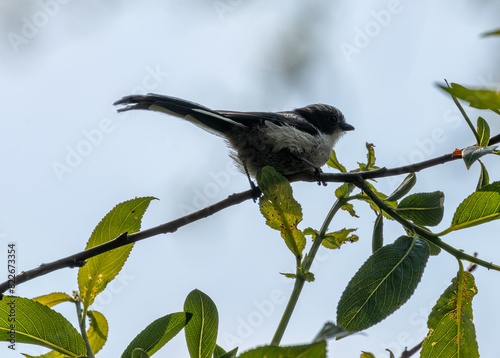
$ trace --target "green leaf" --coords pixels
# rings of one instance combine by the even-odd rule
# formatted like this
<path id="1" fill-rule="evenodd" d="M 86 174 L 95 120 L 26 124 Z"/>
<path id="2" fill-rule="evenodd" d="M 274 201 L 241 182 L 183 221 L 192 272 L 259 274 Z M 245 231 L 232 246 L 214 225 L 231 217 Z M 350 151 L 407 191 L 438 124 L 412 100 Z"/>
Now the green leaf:
<path id="1" fill-rule="evenodd" d="M 429 245 L 430 255 L 431 256 L 436 256 L 440 254 L 441 250 L 442 249 L 435 244 L 431 242 L 427 241 L 428 245 Z"/>
<path id="2" fill-rule="evenodd" d="M 335 194 L 338 199 L 342 199 L 346 198 L 351 194 L 355 187 L 352 183 L 344 183 L 339 187 L 335 190 Z M 354 209 L 354 208 L 353 204 L 346 202 L 341 206 L 341 209 L 347 211 L 350 215 L 354 217 L 358 217 Z"/>
<path id="3" fill-rule="evenodd" d="M 332 153 L 329 160 L 328 160 L 326 164 L 330 167 L 338 170 L 343 173 L 346 173 L 347 171 L 345 167 L 339 162 L 336 156 L 336 152 L 332 149 Z"/>
<path id="4" fill-rule="evenodd" d="M 392 194 L 388 196 L 385 200 L 386 201 L 390 202 L 399 200 L 401 198 L 407 194 L 413 187 L 416 183 L 417 179 L 415 173 L 410 173 L 403 181 L 400 185 Z"/>
<path id="5" fill-rule="evenodd" d="M 366 352 L 362 351 L 362 355 L 361 353 L 360 358 L 376 358 L 376 356 L 374 354 L 370 352 Z M 395 358 L 394 354 L 388 349 L 384 349 L 390 353 L 390 358 Z"/>
<path id="6" fill-rule="evenodd" d="M 470 106 L 479 109 L 490 109 L 496 111 L 500 110 L 500 91 L 496 89 L 492 90 L 487 89 L 483 88 L 475 88 L 469 89 L 465 87 L 455 83 L 451 83 L 451 88 L 449 87 L 440 85 L 441 88 L 452 95 L 465 101 L 470 103 Z"/>
<path id="7" fill-rule="evenodd" d="M 128 257 L 133 245 L 131 244 L 116 249 L 99 255 L 88 260 L 86 265 L 80 268 L 78 274 L 78 282 L 81 300 L 85 308 L 91 305 L 94 301 L 96 296 L 103 291 L 109 282 L 113 280 L 120 271 Z M 126 232 L 130 234 L 140 230 L 141 222 L 143 216 L 153 197 L 145 197 L 130 200 L 117 205 L 104 217 L 94 230 L 87 244 L 86 249 L 105 243 L 117 237 L 121 234 Z"/>
<path id="8" fill-rule="evenodd" d="M 281 235 L 289 249 L 292 251 L 295 256 L 300 256 L 305 247 L 306 241 L 303 233 L 296 227 L 302 220 L 302 212 L 300 204 L 293 198 L 292 189 L 288 181 L 280 174 L 270 167 L 265 167 L 257 178 L 259 187 L 264 194 L 259 200 L 259 204 L 261 212 L 266 219 L 266 224 L 272 228 L 280 231 Z"/>
<path id="9" fill-rule="evenodd" d="M 45 305 L 49 307 L 52 307 L 60 303 L 66 302 L 70 302 L 74 303 L 77 301 L 72 297 L 70 296 L 65 293 L 57 292 L 56 292 L 44 295 L 33 298 L 32 300 L 40 303 Z"/>
<path id="10" fill-rule="evenodd" d="M 488 32 L 484 33 L 480 36 L 484 37 L 495 36 L 500 36 L 500 29 L 496 30 L 495 30 Z"/>
<path id="11" fill-rule="evenodd" d="M 476 189 L 476 191 L 480 190 L 483 187 L 487 185 L 489 185 L 489 175 L 485 166 L 481 161 L 479 161 L 481 166 L 481 172 L 478 183 Z"/>
<path id="12" fill-rule="evenodd" d="M 356 242 L 360 238 L 356 235 L 348 235 L 358 229 L 347 229 L 345 228 L 338 231 L 330 233 L 325 234 L 325 236 L 322 242 L 323 246 L 331 249 L 335 249 L 340 248 L 341 245 L 347 242 Z M 315 230 L 311 228 L 306 228 L 304 231 L 304 235 L 312 235 L 313 242 L 319 234 L 319 231 Z"/>
<path id="13" fill-rule="evenodd" d="M 500 183 L 498 181 L 483 187 L 466 198 L 458 207 L 453 217 L 450 228 L 449 228 L 438 235 L 443 235 L 453 231 L 471 227 L 500 218 Z"/>
<path id="14" fill-rule="evenodd" d="M 355 185 L 351 183 L 345 183 L 343 184 L 335 190 L 335 193 L 336 197 L 340 199 L 343 198 L 347 197 L 352 192 L 355 187 Z"/>
<path id="15" fill-rule="evenodd" d="M 338 199 L 342 199 L 347 197 L 351 194 L 355 187 L 354 184 L 350 183 L 344 183 L 335 190 L 335 194 Z M 341 209 L 347 211 L 350 215 L 354 217 L 358 217 L 354 209 L 354 208 L 353 204 L 346 202 L 341 207 Z"/>
<path id="16" fill-rule="evenodd" d="M 185 328 L 186 341 L 191 358 L 211 358 L 215 348 L 218 328 L 218 314 L 216 306 L 209 296 L 198 290 L 193 290 L 188 295 L 184 304 L 184 311 L 194 314 Z"/>
<path id="17" fill-rule="evenodd" d="M 444 200 L 444 192 L 439 191 L 428 193 L 419 193 L 413 194 L 403 199 L 399 204 L 396 210 L 403 218 L 413 221 L 416 225 L 425 226 L 433 226 L 438 225 L 441 221 L 443 216 L 444 210 L 443 204 Z"/>
<path id="18" fill-rule="evenodd" d="M 150 324 L 133 339 L 124 352 L 121 357 L 124 358 L 132 357 L 135 349 L 139 348 L 145 352 L 150 356 L 157 352 L 160 349 L 186 326 L 192 317 L 192 313 L 178 312 L 167 315 L 157 319 Z"/>
<path id="19" fill-rule="evenodd" d="M 46 347 L 57 351 L 71 357 L 81 356 L 86 354 L 86 349 L 82 338 L 78 331 L 59 313 L 40 303 L 26 298 L 10 296 L 4 296 L 0 303 L 0 341 L 9 341 L 10 337 L 11 323 L 8 319 L 12 311 L 15 315 L 15 329 L 16 333 L 15 340 L 18 343 L 24 343 L 33 344 Z"/>
<path id="20" fill-rule="evenodd" d="M 234 349 L 230 351 L 219 357 L 220 358 L 234 358 L 236 357 L 238 348 L 234 348 Z"/>
<path id="21" fill-rule="evenodd" d="M 360 358 L 376 358 L 374 354 L 370 352 L 368 352 L 362 351 L 362 355 L 361 353 Z"/>
<path id="22" fill-rule="evenodd" d="M 346 211 L 353 217 L 359 218 L 359 217 L 354 209 L 354 205 L 350 203 L 347 203 L 343 205 L 342 204 L 341 209 Z"/>
<path id="23" fill-rule="evenodd" d="M 337 338 L 339 339 L 349 335 L 349 332 L 331 322 L 327 322 L 316 336 L 313 341 L 314 342 L 318 342 L 327 340 L 333 338 Z"/>
<path id="24" fill-rule="evenodd" d="M 255 348 L 240 355 L 239 358 L 300 358 L 326 358 L 326 341 L 319 342 L 305 345 L 281 347 L 283 346 L 266 346 Z"/>
<path id="25" fill-rule="evenodd" d="M 487 154 L 493 153 L 496 150 L 497 146 L 481 147 L 475 146 L 471 146 L 462 150 L 462 158 L 468 170 L 474 162 L 483 156 Z"/>
<path id="26" fill-rule="evenodd" d="M 219 358 L 234 358 L 236 357 L 238 348 L 233 349 L 232 351 L 228 352 Z"/>
<path id="27" fill-rule="evenodd" d="M 377 217 L 374 226 L 372 238 L 372 250 L 373 254 L 375 252 L 382 247 L 383 247 L 383 215 L 381 212 Z"/>
<path id="28" fill-rule="evenodd" d="M 420 357 L 427 357 L 431 358 L 442 357 L 453 357 L 474 358 L 479 356 L 472 311 L 472 300 L 477 291 L 472 274 L 468 272 L 462 272 L 453 279 L 451 284 L 444 292 L 438 300 L 431 312 L 428 319 L 429 332 L 423 344 Z"/>
<path id="29" fill-rule="evenodd" d="M 367 171 L 379 169 L 379 167 L 375 166 L 375 156 L 374 145 L 370 143 L 366 143 L 366 147 L 368 152 L 367 155 L 367 163 L 359 163 L 358 161 L 359 169 L 354 170 L 353 172 Z"/>
<path id="30" fill-rule="evenodd" d="M 22 355 L 26 358 L 67 358 L 68 356 L 59 352 L 55 351 L 51 351 L 47 353 L 42 355 L 36 356 L 32 356 L 25 353 L 22 353 Z"/>
<path id="31" fill-rule="evenodd" d="M 322 241 L 322 245 L 327 248 L 332 249 L 338 249 L 342 245 L 348 242 L 354 242 L 358 241 L 359 237 L 353 234 L 351 236 L 350 234 L 358 229 L 348 229 L 344 228 L 335 232 L 327 233 Z"/>
<path id="32" fill-rule="evenodd" d="M 315 277 L 313 273 L 309 271 L 303 271 L 302 274 L 302 276 L 306 282 L 313 282 L 315 281 Z"/>
<path id="33" fill-rule="evenodd" d="M 217 344 L 216 345 L 214 351 L 214 353 L 213 358 L 219 358 L 225 354 L 226 354 L 226 351 L 221 347 Z"/>
<path id="34" fill-rule="evenodd" d="M 300 270 L 298 274 L 290 273 L 283 273 L 281 272 L 279 273 L 287 278 L 293 279 L 295 280 L 298 276 L 303 278 L 306 282 L 314 282 L 315 278 L 313 273 L 309 271 L 306 271 Z"/>
<path id="35" fill-rule="evenodd" d="M 381 321 L 391 314 L 406 302 L 414 292 L 422 276 L 429 254 L 429 248 L 426 242 L 420 239 L 401 236 L 392 244 L 383 247 L 370 256 L 350 281 L 342 295 L 337 308 L 337 324 L 350 332 L 361 331 Z"/>
<path id="36" fill-rule="evenodd" d="M 366 352 L 362 351 L 362 355 L 361 353 L 360 358 L 376 358 L 376 356 L 374 354 L 370 352 Z M 384 349 L 390 353 L 390 358 L 395 358 L 394 354 L 388 349 Z"/>
<path id="37" fill-rule="evenodd" d="M 226 352 L 223 348 L 218 345 L 216 345 L 213 358 L 235 358 L 237 353 L 238 348 L 235 348 L 229 352 Z"/>
<path id="38" fill-rule="evenodd" d="M 376 158 L 375 157 L 374 144 L 370 143 L 366 143 L 366 147 L 368 151 L 367 156 L 367 161 L 366 168 L 368 169 L 373 167 L 375 163 Z"/>
<path id="39" fill-rule="evenodd" d="M 95 310 L 87 311 L 87 315 L 90 319 L 90 324 L 89 329 L 87 332 L 87 336 L 93 353 L 95 354 L 100 351 L 106 342 L 108 337 L 109 328 L 108 323 L 106 319 L 103 314 Z"/>
<path id="40" fill-rule="evenodd" d="M 364 193 L 363 193 L 350 197 L 352 198 L 364 201 L 368 203 L 373 211 L 377 214 L 381 211 L 380 210 L 376 204 L 369 198 L 369 196 Z M 385 201 L 386 201 L 387 197 L 387 195 L 378 191 L 371 183 L 367 182 L 366 183 L 370 188 L 373 192 L 375 194 L 381 199 Z M 397 203 L 395 202 L 386 202 L 387 205 L 393 208 L 397 208 Z M 387 219 L 392 220 L 392 218 L 384 212 L 383 213 L 383 214 Z"/>
<path id="41" fill-rule="evenodd" d="M 477 124 L 477 129 L 478 135 L 480 139 L 479 143 L 477 143 L 479 146 L 486 147 L 488 146 L 490 138 L 490 128 L 488 124 L 484 118 L 480 117 L 478 117 Z"/>

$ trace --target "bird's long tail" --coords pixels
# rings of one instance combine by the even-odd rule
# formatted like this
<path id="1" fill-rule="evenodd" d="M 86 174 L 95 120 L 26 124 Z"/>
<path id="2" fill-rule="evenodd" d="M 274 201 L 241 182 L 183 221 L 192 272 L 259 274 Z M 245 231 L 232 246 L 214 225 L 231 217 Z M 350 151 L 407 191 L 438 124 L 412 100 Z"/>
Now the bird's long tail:
<path id="1" fill-rule="evenodd" d="M 231 130 L 236 126 L 243 126 L 242 124 L 234 121 L 224 116 L 218 112 L 203 106 L 196 103 L 173 97 L 154 94 L 149 94 L 145 95 L 132 95 L 124 97 L 113 104 L 126 106 L 118 109 L 118 113 L 130 110 L 139 109 L 154 110 L 185 119 L 213 133 L 221 135 Z"/>

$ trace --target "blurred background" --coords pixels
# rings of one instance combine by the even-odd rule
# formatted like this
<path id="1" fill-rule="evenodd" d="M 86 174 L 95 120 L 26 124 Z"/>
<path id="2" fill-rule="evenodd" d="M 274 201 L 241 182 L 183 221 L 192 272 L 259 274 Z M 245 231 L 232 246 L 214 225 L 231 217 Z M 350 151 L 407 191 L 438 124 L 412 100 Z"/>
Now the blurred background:
<path id="1" fill-rule="evenodd" d="M 366 158 L 365 142 L 374 143 L 378 166 L 394 167 L 435 157 L 474 143 L 474 138 L 451 99 L 435 86 L 445 79 L 465 85 L 500 87 L 499 56 L 500 38 L 481 38 L 481 34 L 499 27 L 499 1 L 311 1 L 305 2 L 249 0 L 89 1 L 48 0 L 24 1 L 0 0 L 0 263 L 7 259 L 7 243 L 16 242 L 19 272 L 82 250 L 94 227 L 117 203 L 139 196 L 156 196 L 142 221 L 145 229 L 171 220 L 249 188 L 247 178 L 235 170 L 223 141 L 182 120 L 151 112 L 117 114 L 111 103 L 127 94 L 154 92 L 184 98 L 216 109 L 266 111 L 287 110 L 313 103 L 326 103 L 339 107 L 356 130 L 345 135 L 335 147 L 340 161 L 351 170 Z M 137 243 L 120 276 L 99 296 L 93 308 L 105 314 L 110 326 L 109 338 L 100 356 L 118 357 L 133 338 L 155 318 L 182 310 L 185 296 L 196 287 L 210 296 L 218 306 L 220 322 L 218 343 L 227 350 L 239 345 L 240 351 L 270 343 L 294 283 L 279 272 L 295 272 L 295 261 L 278 233 L 267 227 L 257 205 L 249 200 L 172 233 Z M 305 286 L 282 344 L 309 343 L 326 321 L 335 321 L 336 305 L 347 283 L 371 252 L 371 233 L 375 216 L 366 205 L 356 204 L 359 220 L 343 212 L 337 216 L 329 230 L 356 227 L 360 241 L 332 252 L 322 248 L 312 269 L 317 281 Z M 362 349 L 386 358 L 386 347 L 397 354 L 421 341 L 427 332 L 426 317 L 459 268 L 455 259 L 444 253 L 431 258 L 416 293 L 400 310 L 376 326 L 345 340 L 329 342 L 329 357 L 358 357 Z M 413 192 L 445 191 L 445 216 L 436 233 L 447 227 L 458 204 L 475 189 L 480 171 L 477 163 L 468 172 L 462 162 L 458 161 L 421 172 Z M 495 356 L 498 349 L 496 328 L 500 315 L 496 308 L 500 285 L 500 274 L 480 268 L 474 273 L 479 292 L 472 302 L 480 352 L 485 357 Z M 447 242 L 487 261 L 500 262 L 499 221 L 445 236 Z M 293 183 L 294 195 L 303 207 L 304 219 L 299 228 L 319 228 L 334 199 L 335 184 Z M 77 288 L 77 270 L 63 269 L 17 287 L 17 296 L 32 297 L 56 291 L 70 293 Z M 168 344 L 157 356 L 187 357 L 183 332 Z M 14 353 L 3 342 L 0 347 L 2 357 L 19 357 L 21 352 L 35 355 L 47 352 L 37 346 L 19 345 Z M 379 179 L 375 186 L 389 195 L 405 177 Z M 493 135 L 500 132 L 498 116 L 467 109 L 474 121 L 480 114 L 488 120 Z M 404 233 L 401 227 L 386 221 L 384 238 L 388 244 Z M 498 158 L 484 158 L 492 181 L 500 180 Z M 55 308 L 76 323 L 73 305 L 63 304 Z"/>

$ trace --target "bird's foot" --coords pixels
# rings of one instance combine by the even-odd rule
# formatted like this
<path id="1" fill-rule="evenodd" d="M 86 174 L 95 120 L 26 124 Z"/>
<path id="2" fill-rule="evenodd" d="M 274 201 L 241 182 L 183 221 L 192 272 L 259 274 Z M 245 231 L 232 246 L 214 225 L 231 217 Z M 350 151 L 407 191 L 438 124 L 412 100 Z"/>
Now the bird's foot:
<path id="1" fill-rule="evenodd" d="M 318 178 L 318 185 L 320 185 L 327 186 L 327 185 L 326 181 L 322 178 L 323 172 L 320 168 L 316 166 L 315 169 L 315 173 Z"/>
<path id="2" fill-rule="evenodd" d="M 254 202 L 257 202 L 257 199 L 260 198 L 260 197 L 262 193 L 260 189 L 256 186 L 252 180 L 250 180 L 251 192 L 251 196 Z"/>

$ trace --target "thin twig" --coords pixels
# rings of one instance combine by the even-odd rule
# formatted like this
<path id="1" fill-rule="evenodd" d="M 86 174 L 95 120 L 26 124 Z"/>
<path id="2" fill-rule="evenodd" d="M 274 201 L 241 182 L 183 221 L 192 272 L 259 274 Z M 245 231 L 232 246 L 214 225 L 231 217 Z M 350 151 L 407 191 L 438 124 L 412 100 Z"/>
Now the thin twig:
<path id="1" fill-rule="evenodd" d="M 477 142 L 477 146 L 478 144 L 479 146 L 480 140 L 479 136 L 474 126 L 469 118 L 467 114 L 456 97 L 450 92 L 449 92 L 455 104 L 461 113 L 465 120 L 469 126 L 475 137 Z M 450 88 L 451 90 L 451 87 L 446 79 L 445 80 L 445 81 L 449 89 Z"/>
<path id="2" fill-rule="evenodd" d="M 418 172 L 424 169 L 456 160 L 461 159 L 461 156 L 454 152 L 434 158 L 416 163 L 389 169 L 385 167 L 377 170 L 353 173 L 321 173 L 321 180 L 328 182 L 348 182 L 355 183 L 360 177 L 365 180 L 412 173 Z M 317 173 L 301 172 L 287 177 L 291 181 L 298 181 L 317 182 L 318 180 Z M 500 143 L 500 134 L 490 138 L 488 146 Z"/>
<path id="3" fill-rule="evenodd" d="M 297 265 L 297 273 L 293 290 L 286 307 L 281 320 L 270 344 L 277 346 L 279 345 L 286 329 L 299 298 L 300 295 L 306 281 L 304 273 L 308 272 L 313 262 L 319 248 L 325 236 L 329 226 L 334 216 L 346 202 L 344 198 L 337 200 L 332 207 L 323 223 L 321 230 L 315 238 L 312 246 L 301 264 Z"/>

